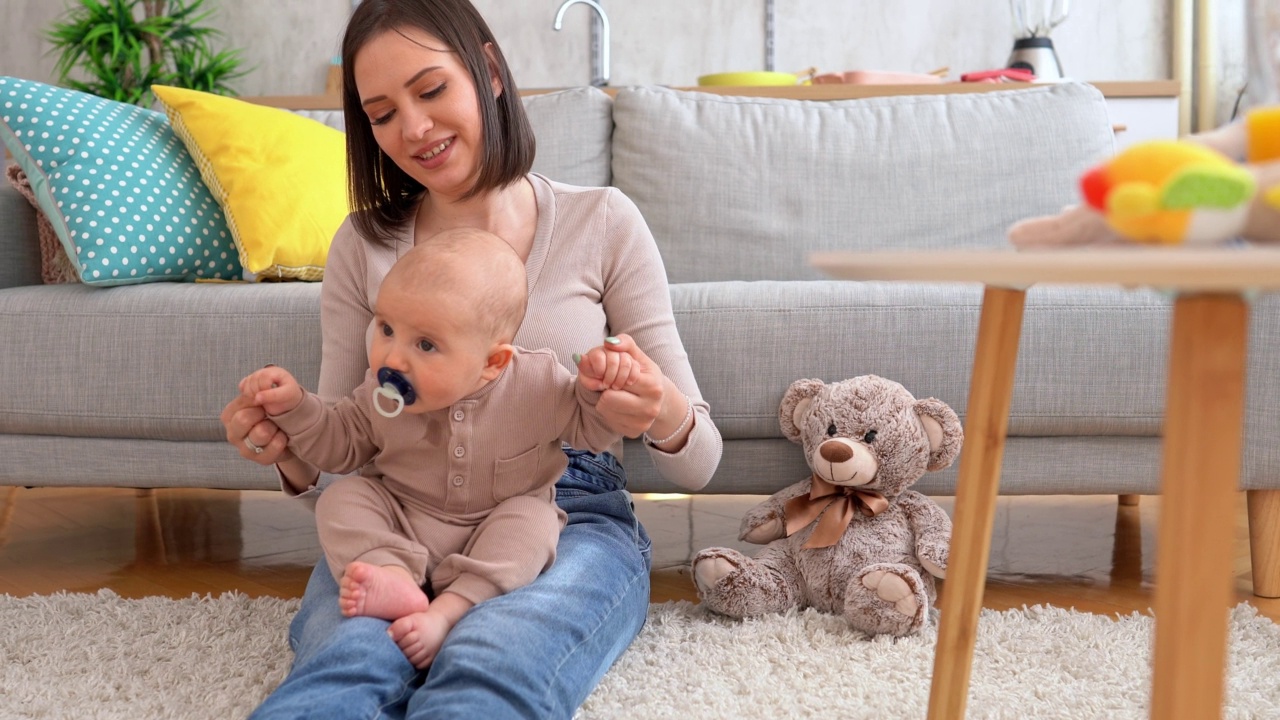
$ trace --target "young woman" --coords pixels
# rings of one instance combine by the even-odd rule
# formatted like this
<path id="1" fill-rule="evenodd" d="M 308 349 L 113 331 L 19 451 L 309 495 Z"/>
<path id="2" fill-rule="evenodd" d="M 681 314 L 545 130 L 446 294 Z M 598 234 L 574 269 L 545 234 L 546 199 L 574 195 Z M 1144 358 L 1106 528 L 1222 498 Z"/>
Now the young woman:
<path id="1" fill-rule="evenodd" d="M 574 353 L 597 346 L 606 335 L 630 335 L 647 380 L 598 404 L 599 411 L 619 434 L 645 437 L 648 452 L 664 478 L 693 491 L 707 484 L 720 460 L 721 439 L 700 396 L 674 323 L 662 259 L 637 207 L 615 189 L 569 187 L 530 172 L 535 142 L 508 66 L 485 22 L 466 0 L 364 0 L 352 15 L 343 41 L 344 99 L 352 214 L 332 241 L 322 293 L 323 354 L 318 395 L 332 400 L 349 393 L 364 377 L 372 308 L 386 270 L 413 244 L 447 228 L 472 227 L 496 234 L 510 244 L 527 266 L 528 313 L 514 341 L 528 348 L 551 348 L 568 367 Z M 387 621 L 340 614 L 337 583 L 322 561 L 313 574 L 289 633 L 296 660 L 288 677 L 255 713 L 255 717 L 570 717 L 645 622 L 649 596 L 649 542 L 625 492 L 625 475 L 614 455 L 568 451 L 570 466 L 557 484 L 557 502 L 568 516 L 552 567 L 527 586 L 475 606 L 460 619 L 425 674 L 415 670 L 388 635 Z M 286 438 L 251 400 L 241 395 L 221 413 L 228 439 L 247 459 L 278 466 L 285 492 L 305 498 L 319 493 L 320 473 L 286 451 Z"/>

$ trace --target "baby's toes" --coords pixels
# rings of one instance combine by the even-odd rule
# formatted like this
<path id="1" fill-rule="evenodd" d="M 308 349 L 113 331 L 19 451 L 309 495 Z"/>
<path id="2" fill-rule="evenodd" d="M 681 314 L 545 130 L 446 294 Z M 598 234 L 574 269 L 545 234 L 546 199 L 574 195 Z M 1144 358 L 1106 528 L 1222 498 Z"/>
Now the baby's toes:
<path id="1" fill-rule="evenodd" d="M 394 640 L 408 661 L 420 670 L 426 666 L 431 658 L 427 648 L 421 641 L 419 634 L 415 631 L 410 631 Z"/>
<path id="2" fill-rule="evenodd" d="M 412 653 L 406 653 L 407 660 L 417 669 L 424 669 L 430 665 L 434 656 L 425 649 L 419 646 L 420 649 Z"/>
<path id="3" fill-rule="evenodd" d="M 412 623 L 407 622 L 407 618 L 402 618 L 391 623 L 388 629 L 389 636 L 398 644 L 401 644 L 403 640 L 410 635 L 418 636 Z"/>
<path id="4" fill-rule="evenodd" d="M 418 638 L 416 633 L 410 633 L 396 641 L 398 646 L 410 661 L 415 657 L 420 655 L 424 652 L 425 648 Z"/>

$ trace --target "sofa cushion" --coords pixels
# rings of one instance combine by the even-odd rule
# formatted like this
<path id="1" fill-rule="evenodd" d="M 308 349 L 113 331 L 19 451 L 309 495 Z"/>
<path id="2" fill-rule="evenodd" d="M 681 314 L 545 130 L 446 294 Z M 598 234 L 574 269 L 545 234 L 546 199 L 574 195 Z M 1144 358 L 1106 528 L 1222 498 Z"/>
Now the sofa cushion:
<path id="1" fill-rule="evenodd" d="M 611 144 L 613 129 L 613 99 L 600 90 L 590 86 L 542 94 L 527 95 L 523 98 L 526 110 L 537 140 L 537 150 L 533 170 L 553 180 L 574 185 L 591 186 L 607 186 L 611 184 Z"/>
<path id="2" fill-rule="evenodd" d="M 85 283 L 106 286 L 162 280 L 240 279 L 242 270 L 221 209 L 200 178 L 198 170 L 162 113 L 37 82 L 0 76 L 0 138 L 26 174 L 39 205 Z"/>
<path id="3" fill-rule="evenodd" d="M 0 413 L 0 482 L 15 484 L 122 484 L 274 487 L 272 479 L 244 465 L 224 442 L 218 415 L 240 377 L 270 361 L 288 367 L 311 387 L 317 381 L 320 344 L 317 284 L 191 285 L 161 284 L 99 290 L 79 285 L 0 289 Z M 826 281 L 760 282 L 674 284 L 672 294 L 678 325 L 701 389 L 728 444 L 711 492 L 770 492 L 796 480 L 804 459 L 780 434 L 776 412 L 784 389 L 799 376 L 833 380 L 869 372 L 900 380 L 918 396 L 938 396 L 964 417 L 980 295 L 978 287 Z M 1150 493 L 1156 486 L 1168 340 L 1169 300 L 1154 292 L 1046 287 L 1029 290 L 1016 375 L 1001 492 L 1116 492 L 1123 486 Z M 1280 474 L 1280 384 L 1273 381 L 1280 371 L 1280 296 L 1266 295 L 1252 303 L 1242 487 L 1273 487 Z M 642 450 L 630 442 L 625 464 L 638 490 L 673 491 L 655 475 Z M 921 488 L 945 494 L 953 487 L 953 470 L 928 476 Z M 92 465 L 117 474 L 95 478 L 82 471 L 94 447 L 113 457 Z M 92 438 L 136 438 L 147 442 L 126 453 Z M 173 474 L 165 464 L 188 462 L 200 464 Z"/>
<path id="4" fill-rule="evenodd" d="M 244 269 L 258 279 L 320 280 L 332 237 L 348 214 L 345 139 L 343 133 L 288 111 L 194 90 L 156 85 L 152 89 L 200 171 L 201 176 L 224 212 Z"/>
<path id="5" fill-rule="evenodd" d="M 809 252 L 841 249 L 989 247 L 1007 245 L 1006 230 L 1016 220 L 1056 211 L 1076 198 L 1075 183 L 1080 173 L 1114 151 L 1109 119 L 1102 94 L 1088 84 L 1065 83 L 1028 89 L 876 98 L 830 102 L 732 97 L 659 88 L 622 88 L 614 101 L 613 183 L 635 202 L 648 221 L 664 257 L 670 281 L 819 279 L 820 275 L 806 264 Z"/>
<path id="6" fill-rule="evenodd" d="M 1000 494 L 1005 495 L 1030 494 L 1158 494 L 1161 447 L 1160 438 L 1102 437 L 1010 437 L 1006 443 L 1001 471 Z M 780 438 L 729 440 L 714 478 L 702 493 L 770 494 L 807 476 L 810 472 L 800 447 Z M 627 471 L 628 489 L 634 492 L 678 493 L 686 491 L 663 479 L 637 441 L 627 441 L 623 462 Z M 954 495 L 960 461 L 941 471 L 928 473 L 912 488 L 929 495 Z M 1250 487 L 1255 479 L 1249 475 L 1250 462 L 1246 462 L 1241 487 Z M 42 466 L 30 461 L 27 469 L 34 474 L 50 475 Z M 0 453 L 5 451 L 4 439 L 0 436 Z M 1261 488 L 1275 484 L 1261 481 Z M 49 480 L 60 482 L 56 475 Z"/>
<path id="7" fill-rule="evenodd" d="M 29 369 L 0 375 L 0 427 L 4 432 L 175 440 L 216 440 L 223 435 L 216 417 L 243 375 L 269 362 L 290 368 L 307 386 L 315 387 L 319 360 L 318 284 L 227 285 L 191 286 L 160 285 L 103 292 L 80 286 L 47 286 L 0 291 L 0 336 L 9 339 L 0 349 L 0 367 Z M 831 381 L 869 372 L 902 382 L 918 396 L 936 396 L 964 415 L 981 292 L 977 287 L 824 281 L 681 283 L 671 287 L 676 322 L 700 386 L 724 439 L 780 438 L 776 407 L 792 380 L 812 376 Z M 1169 304 L 1156 293 L 1070 288 L 1034 288 L 1028 294 L 1009 432 L 1013 435 L 1157 435 L 1163 410 Z M 85 363 L 85 348 L 93 353 L 93 363 Z"/>
<path id="8" fill-rule="evenodd" d="M 0 433 L 178 440 L 220 440 L 224 435 L 218 416 L 243 376 L 269 362 L 289 368 L 305 386 L 316 387 L 320 356 L 319 283 L 195 284 L 157 283 L 125 288 L 100 289 L 77 284 L 0 289 L 0 369 Z"/>
<path id="9" fill-rule="evenodd" d="M 700 388 L 725 439 L 782 437 L 776 413 L 783 393 L 793 380 L 810 377 L 833 381 L 871 372 L 899 381 L 919 397 L 935 396 L 964 416 L 982 291 L 978 286 L 965 285 L 820 281 L 760 281 L 674 284 L 671 289 L 677 324 Z M 1008 432 L 1014 436 L 1158 435 L 1163 412 L 1170 301 L 1154 292 L 1068 287 L 1037 287 L 1028 291 Z"/>

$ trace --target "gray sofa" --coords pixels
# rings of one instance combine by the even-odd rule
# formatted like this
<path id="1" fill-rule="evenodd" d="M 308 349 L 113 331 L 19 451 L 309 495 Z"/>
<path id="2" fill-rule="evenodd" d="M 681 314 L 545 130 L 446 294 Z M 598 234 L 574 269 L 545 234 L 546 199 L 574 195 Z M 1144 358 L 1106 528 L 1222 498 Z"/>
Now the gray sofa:
<path id="1" fill-rule="evenodd" d="M 726 442 L 722 461 L 707 493 L 770 493 L 806 474 L 800 451 L 781 436 L 775 413 L 783 391 L 796 377 L 835 379 L 873 372 L 899 381 L 919 396 L 937 396 L 964 415 L 980 297 L 978 286 L 831 282 L 806 265 L 807 253 L 830 249 L 1004 247 L 1006 227 L 1020 218 L 1054 211 L 1075 199 L 1075 177 L 1113 150 L 1104 98 L 1090 85 L 1068 83 L 1021 90 L 815 102 L 729 97 L 656 88 L 621 88 L 615 98 L 588 88 L 525 97 L 540 144 L 536 170 L 563 182 L 617 186 L 636 202 L 650 224 L 666 261 L 677 322 L 702 389 Z M 318 284 L 202 285 L 161 283 L 109 289 L 41 285 L 33 209 L 6 184 L 0 200 L 0 485 L 276 488 L 274 473 L 244 461 L 223 440 L 217 414 L 247 370 L 276 361 L 314 385 L 319 359 Z M 1147 494 L 1157 492 L 1170 301 L 1155 291 L 1033 287 L 1028 296 L 1000 491 L 1013 494 Z M 1259 507 L 1272 506 L 1280 483 L 1280 344 L 1277 301 L 1267 296 L 1254 302 L 1242 486 Z M 657 476 L 640 447 L 624 454 L 633 491 L 674 491 Z M 956 466 L 921 483 L 927 493 L 950 494 Z M 1255 544 L 1277 545 L 1276 521 L 1255 520 Z M 304 112 L 340 128 L 340 112 Z"/>

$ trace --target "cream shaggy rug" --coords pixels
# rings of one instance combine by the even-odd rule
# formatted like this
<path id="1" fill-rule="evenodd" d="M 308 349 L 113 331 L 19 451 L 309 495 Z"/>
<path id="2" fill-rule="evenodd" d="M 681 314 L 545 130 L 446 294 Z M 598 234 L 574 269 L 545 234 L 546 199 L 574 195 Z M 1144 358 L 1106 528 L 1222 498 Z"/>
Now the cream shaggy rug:
<path id="1" fill-rule="evenodd" d="M 0 718 L 242 718 L 282 679 L 290 661 L 284 634 L 297 602 L 228 594 L 215 598 L 125 600 L 107 590 L 93 595 L 62 594 L 27 598 L 0 597 Z M 744 623 L 716 617 L 687 602 L 652 605 L 647 628 L 583 706 L 579 718 L 747 718 L 822 717 L 896 719 L 925 717 L 935 635 L 930 631 L 915 638 L 868 640 L 847 630 L 838 619 L 809 611 Z M 1118 620 L 1054 608 L 1034 607 L 1021 611 L 983 612 L 974 663 L 968 718 L 1145 718 L 1149 677 L 1151 618 L 1135 614 Z M 1231 651 L 1226 718 L 1280 718 L 1280 628 L 1244 603 L 1231 612 Z"/>

